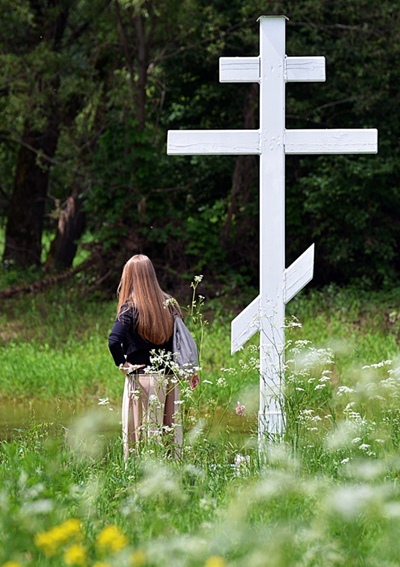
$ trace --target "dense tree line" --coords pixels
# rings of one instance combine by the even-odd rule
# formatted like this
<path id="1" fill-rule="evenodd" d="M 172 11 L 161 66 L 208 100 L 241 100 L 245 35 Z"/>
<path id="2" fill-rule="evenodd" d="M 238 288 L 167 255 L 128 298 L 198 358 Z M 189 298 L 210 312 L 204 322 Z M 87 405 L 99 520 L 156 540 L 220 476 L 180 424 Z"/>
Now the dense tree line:
<path id="1" fill-rule="evenodd" d="M 316 242 L 315 284 L 346 283 L 355 278 L 375 287 L 388 284 L 399 275 L 400 187 L 398 170 L 400 33 L 398 1 L 291 0 L 285 1 L 221 0 L 0 0 L 1 13 L 7 14 L 0 31 L 0 221 L 6 233 L 2 256 L 3 268 L 37 266 L 50 273 L 70 267 L 83 236 L 90 235 L 90 252 L 97 258 L 96 269 L 101 282 L 113 281 L 128 256 L 139 251 L 150 255 L 167 280 L 173 281 L 177 273 L 207 273 L 212 281 L 240 285 L 258 282 L 258 162 L 255 156 L 166 156 L 167 129 L 192 128 L 256 128 L 258 124 L 258 85 L 222 84 L 218 83 L 218 57 L 259 54 L 258 17 L 263 14 L 287 14 L 287 55 L 324 55 L 327 62 L 327 82 L 287 84 L 287 128 L 345 128 L 376 127 L 380 131 L 378 156 L 288 156 L 286 162 L 286 232 L 288 265 L 312 243 Z M 42 245 L 44 231 L 53 235 L 49 253 L 44 259 Z"/>

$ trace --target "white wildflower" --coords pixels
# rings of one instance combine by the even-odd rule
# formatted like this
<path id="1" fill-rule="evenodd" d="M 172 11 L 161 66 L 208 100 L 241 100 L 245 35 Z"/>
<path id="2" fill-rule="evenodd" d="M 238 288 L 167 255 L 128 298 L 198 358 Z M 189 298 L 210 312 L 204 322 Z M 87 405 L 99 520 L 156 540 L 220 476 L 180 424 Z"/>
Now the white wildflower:
<path id="1" fill-rule="evenodd" d="M 355 391 L 354 389 L 344 385 L 345 386 L 339 386 L 337 391 L 337 395 L 340 396 L 341 396 L 344 394 L 354 393 Z"/>
<path id="2" fill-rule="evenodd" d="M 164 309 L 165 309 L 170 306 L 175 306 L 177 305 L 177 301 L 174 298 L 170 297 L 172 298 L 167 298 L 163 303 Z"/>
<path id="3" fill-rule="evenodd" d="M 161 407 L 161 403 L 157 395 L 153 394 L 151 394 L 148 399 L 149 406 L 153 406 L 154 407 L 159 408 Z"/>
<path id="4" fill-rule="evenodd" d="M 250 461 L 250 455 L 244 456 L 238 453 L 235 457 L 234 464 L 232 465 L 235 470 L 237 476 L 242 476 L 249 473 Z"/>
<path id="5" fill-rule="evenodd" d="M 388 366 L 392 364 L 392 360 L 386 360 L 384 361 L 383 361 L 369 365 L 366 365 L 362 367 L 363 371 L 364 369 L 375 368 L 381 368 L 385 366 Z"/>
<path id="6" fill-rule="evenodd" d="M 319 380 L 321 383 L 328 382 L 331 380 L 331 377 L 328 375 L 323 374 L 319 379 Z"/>

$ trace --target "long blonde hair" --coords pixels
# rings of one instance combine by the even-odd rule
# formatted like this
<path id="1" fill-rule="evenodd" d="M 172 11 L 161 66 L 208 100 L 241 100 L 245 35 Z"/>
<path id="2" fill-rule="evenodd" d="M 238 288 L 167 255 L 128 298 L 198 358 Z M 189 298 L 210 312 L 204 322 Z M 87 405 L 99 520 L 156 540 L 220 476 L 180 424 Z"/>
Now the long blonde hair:
<path id="1" fill-rule="evenodd" d="M 171 338 L 173 330 L 173 315 L 171 310 L 165 303 L 170 297 L 160 288 L 152 262 L 147 256 L 139 254 L 130 258 L 124 266 L 120 283 L 118 289 L 118 303 L 117 314 L 119 314 L 123 305 L 127 304 L 134 309 L 137 315 L 137 329 L 140 336 L 154 344 L 159 345 L 165 343 Z M 172 307 L 176 312 L 181 313 L 177 304 Z"/>

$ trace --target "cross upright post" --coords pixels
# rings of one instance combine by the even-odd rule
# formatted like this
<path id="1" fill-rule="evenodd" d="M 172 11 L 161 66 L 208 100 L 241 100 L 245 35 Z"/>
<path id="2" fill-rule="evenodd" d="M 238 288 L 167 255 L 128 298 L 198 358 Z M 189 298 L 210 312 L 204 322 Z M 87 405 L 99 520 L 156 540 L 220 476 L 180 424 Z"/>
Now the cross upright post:
<path id="1" fill-rule="evenodd" d="M 262 16 L 260 20 L 260 57 L 220 58 L 220 82 L 258 82 L 260 86 L 260 117 L 258 130 L 184 131 L 168 131 L 167 153 L 172 154 L 252 154 L 259 155 L 260 222 L 260 294 L 231 323 L 231 353 L 240 349 L 254 333 L 260 332 L 260 402 L 258 424 L 259 443 L 281 437 L 284 430 L 284 357 L 285 335 L 285 305 L 313 278 L 314 245 L 310 246 L 291 266 L 285 269 L 285 154 L 352 153 L 377 153 L 377 129 L 305 130 L 286 130 L 285 125 L 285 83 L 293 81 L 325 81 L 325 59 L 321 57 L 286 57 L 285 52 L 285 16 Z"/>
<path id="2" fill-rule="evenodd" d="M 285 92 L 284 69 L 285 43 L 285 18 L 276 18 L 267 20 L 274 25 L 260 25 L 260 174 L 259 178 L 260 190 L 259 202 L 260 244 L 259 250 L 260 258 L 259 270 L 260 286 L 259 324 L 260 336 L 260 381 L 259 437 L 261 441 L 266 431 L 271 435 L 281 434 L 283 427 L 283 415 L 282 408 L 284 329 L 285 307 L 283 297 L 284 288 L 282 278 L 285 268 L 285 148 L 284 142 L 285 122 Z"/>

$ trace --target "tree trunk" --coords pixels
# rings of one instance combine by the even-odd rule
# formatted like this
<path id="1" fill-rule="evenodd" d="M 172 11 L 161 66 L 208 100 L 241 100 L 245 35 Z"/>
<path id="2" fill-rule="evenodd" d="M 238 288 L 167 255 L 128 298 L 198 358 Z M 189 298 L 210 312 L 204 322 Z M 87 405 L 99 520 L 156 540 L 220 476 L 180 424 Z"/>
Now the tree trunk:
<path id="1" fill-rule="evenodd" d="M 85 222 L 85 214 L 83 210 L 83 200 L 79 194 L 78 187 L 75 187 L 73 191 L 66 201 L 61 211 L 58 221 L 57 233 L 51 245 L 49 254 L 45 264 L 46 271 L 61 270 L 67 269 L 71 267 L 76 254 L 79 240 L 84 230 Z"/>
<path id="2" fill-rule="evenodd" d="M 147 73 L 149 62 L 149 48 L 148 43 L 150 38 L 146 36 L 144 19 L 142 14 L 139 14 L 134 17 L 134 23 L 136 32 L 137 44 L 137 83 L 136 106 L 136 116 L 138 123 L 138 127 L 141 132 L 144 129 L 146 121 L 146 95 Z"/>
<path id="3" fill-rule="evenodd" d="M 55 71 L 51 80 L 44 73 L 37 73 L 35 78 L 37 90 L 43 97 L 44 102 L 33 98 L 32 104 L 39 108 L 43 107 L 42 118 L 47 122 L 43 129 L 37 126 L 28 111 L 25 121 L 20 147 L 17 158 L 13 192 L 8 212 L 6 231 L 6 240 L 3 261 L 10 261 L 16 266 L 24 268 L 33 265 L 40 266 L 41 260 L 43 225 L 50 170 L 49 163 L 55 155 L 59 134 L 60 116 L 60 101 L 56 98 L 60 82 L 60 73 Z M 69 15 L 69 3 L 64 0 L 48 0 L 48 2 L 30 2 L 33 18 L 32 27 L 40 30 L 29 39 L 29 33 L 26 47 L 33 52 L 42 40 L 49 46 L 50 51 L 57 53 L 62 49 L 62 43 Z"/>
<path id="4" fill-rule="evenodd" d="M 25 127 L 17 159 L 13 193 L 9 207 L 5 238 L 6 238 L 3 261 L 10 261 L 16 266 L 25 268 L 33 265 L 40 266 L 41 260 L 43 223 L 49 176 L 49 165 L 41 159 L 39 155 L 43 154 L 49 157 L 54 157 L 58 138 L 58 129 L 53 127 L 50 122 L 47 132 L 40 134 L 30 131 L 29 125 Z"/>
<path id="5" fill-rule="evenodd" d="M 135 113 L 138 125 L 138 131 L 144 131 L 146 120 L 146 99 L 147 101 L 146 89 L 148 77 L 149 57 L 149 49 L 151 44 L 154 31 L 154 15 L 151 25 L 149 26 L 143 14 L 143 9 L 152 13 L 152 7 L 151 2 L 145 1 L 138 5 L 135 10 L 133 7 L 129 12 L 132 19 L 128 26 L 134 25 L 135 33 L 135 41 L 130 45 L 128 34 L 129 27 L 124 23 L 119 0 L 114 0 L 115 9 L 118 31 L 124 54 L 126 67 L 129 72 L 129 81 L 131 93 L 134 99 L 135 105 Z"/>

